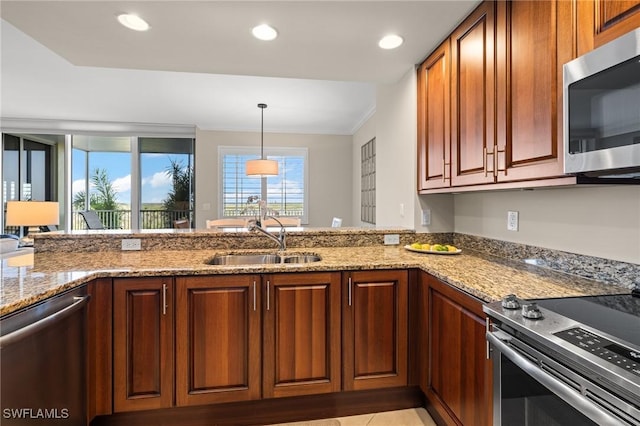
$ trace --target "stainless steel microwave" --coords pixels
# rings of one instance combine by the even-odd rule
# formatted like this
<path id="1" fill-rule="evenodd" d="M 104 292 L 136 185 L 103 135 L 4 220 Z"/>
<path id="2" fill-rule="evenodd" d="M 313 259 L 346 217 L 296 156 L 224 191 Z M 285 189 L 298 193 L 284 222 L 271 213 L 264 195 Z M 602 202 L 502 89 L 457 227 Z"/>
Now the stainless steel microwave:
<path id="1" fill-rule="evenodd" d="M 563 71 L 564 161 L 564 173 L 601 177 L 619 177 L 640 179 L 640 27 L 564 65 Z"/>

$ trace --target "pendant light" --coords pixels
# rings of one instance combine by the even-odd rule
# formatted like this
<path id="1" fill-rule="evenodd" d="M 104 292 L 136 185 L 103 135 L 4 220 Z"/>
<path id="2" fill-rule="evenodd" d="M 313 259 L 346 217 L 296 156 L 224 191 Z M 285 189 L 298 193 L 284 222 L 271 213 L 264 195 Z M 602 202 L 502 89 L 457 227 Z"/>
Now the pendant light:
<path id="1" fill-rule="evenodd" d="M 263 124 L 264 109 L 268 106 L 263 103 L 258 104 L 258 106 L 261 110 L 261 155 L 260 159 L 254 160 L 248 160 L 245 164 L 247 176 L 278 176 L 278 162 L 274 160 L 269 160 L 264 157 L 263 140 L 264 135 Z"/>

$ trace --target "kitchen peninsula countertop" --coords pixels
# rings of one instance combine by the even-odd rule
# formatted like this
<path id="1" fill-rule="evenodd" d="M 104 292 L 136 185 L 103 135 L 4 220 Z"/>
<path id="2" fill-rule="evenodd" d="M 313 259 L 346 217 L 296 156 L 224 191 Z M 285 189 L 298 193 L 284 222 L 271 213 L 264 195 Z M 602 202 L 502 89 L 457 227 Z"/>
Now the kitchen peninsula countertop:
<path id="1" fill-rule="evenodd" d="M 440 255 L 410 252 L 399 246 L 377 246 L 293 248 L 288 249 L 286 253 L 317 253 L 322 257 L 322 261 L 305 264 L 283 264 L 220 266 L 207 265 L 206 261 L 217 254 L 244 252 L 277 253 L 277 250 L 258 250 L 254 249 L 236 250 L 211 249 L 78 252 L 46 252 L 16 256 L 2 260 L 2 279 L 0 291 L 0 317 L 97 278 L 119 277 L 299 272 L 416 268 L 431 274 L 445 282 L 486 302 L 494 301 L 512 293 L 524 298 L 563 297 L 602 294 L 629 293 L 628 289 L 566 274 L 535 266 L 519 261 L 513 261 L 463 249 L 460 255 Z"/>

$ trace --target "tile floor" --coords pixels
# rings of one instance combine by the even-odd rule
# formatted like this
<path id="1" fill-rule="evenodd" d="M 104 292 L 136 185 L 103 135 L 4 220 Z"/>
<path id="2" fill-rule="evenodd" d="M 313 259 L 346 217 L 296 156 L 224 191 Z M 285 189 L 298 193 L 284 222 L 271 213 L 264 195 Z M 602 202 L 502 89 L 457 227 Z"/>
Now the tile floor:
<path id="1" fill-rule="evenodd" d="M 366 414 L 332 419 L 327 419 L 306 421 L 280 424 L 271 426 L 436 426 L 436 424 L 432 419 L 424 408 L 417 408 L 415 409 L 409 409 L 394 411 Z"/>

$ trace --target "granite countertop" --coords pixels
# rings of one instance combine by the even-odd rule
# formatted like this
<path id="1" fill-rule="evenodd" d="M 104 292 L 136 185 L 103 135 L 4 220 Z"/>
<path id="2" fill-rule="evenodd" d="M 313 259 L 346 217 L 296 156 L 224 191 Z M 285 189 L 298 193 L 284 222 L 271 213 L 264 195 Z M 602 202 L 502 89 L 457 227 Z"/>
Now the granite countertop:
<path id="1" fill-rule="evenodd" d="M 53 252 L 31 253 L 2 260 L 2 279 L 0 291 L 0 317 L 49 297 L 97 278 L 108 277 L 265 273 L 418 268 L 486 302 L 498 300 L 507 294 L 513 293 L 522 298 L 561 297 L 602 294 L 629 293 L 627 288 L 603 284 L 593 280 L 577 277 L 543 268 L 467 250 L 457 255 L 438 255 L 409 252 L 400 246 L 363 246 L 349 247 L 290 248 L 287 253 L 317 253 L 323 258 L 320 262 L 306 264 L 296 264 L 221 266 L 207 265 L 206 261 L 218 253 L 245 252 L 250 253 L 258 250 L 165 250 L 125 252 L 121 251 L 57 253 Z M 276 253 L 276 250 L 259 250 L 260 253 L 269 252 Z"/>

